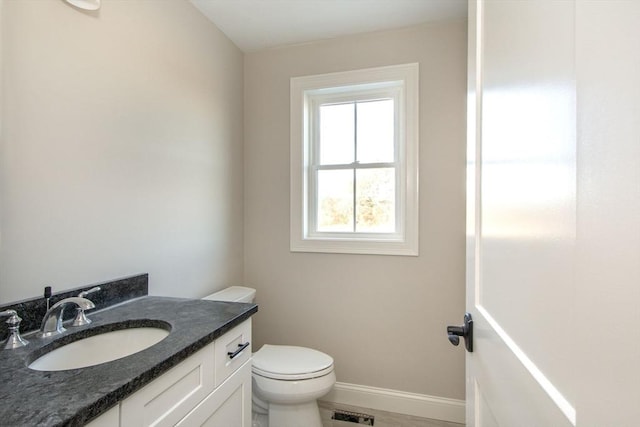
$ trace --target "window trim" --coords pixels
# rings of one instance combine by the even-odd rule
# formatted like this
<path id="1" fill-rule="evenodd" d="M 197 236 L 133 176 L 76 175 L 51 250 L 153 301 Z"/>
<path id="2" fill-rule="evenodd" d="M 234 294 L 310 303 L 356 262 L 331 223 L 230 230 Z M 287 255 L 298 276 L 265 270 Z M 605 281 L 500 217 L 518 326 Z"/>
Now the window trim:
<path id="1" fill-rule="evenodd" d="M 418 63 L 318 75 L 291 78 L 290 107 L 291 130 L 290 141 L 290 168 L 291 172 L 290 195 L 290 251 L 295 252 L 314 252 L 418 256 L 418 120 Z M 354 90 L 360 91 L 383 92 L 388 91 L 391 86 L 399 89 L 399 141 L 404 140 L 404 144 L 397 142 L 400 148 L 396 161 L 401 178 L 396 180 L 401 195 L 397 200 L 401 203 L 400 212 L 403 218 L 396 219 L 401 228 L 396 233 L 324 233 L 317 235 L 309 232 L 309 204 L 307 187 L 311 184 L 309 177 L 310 98 L 325 94 L 333 98 L 343 93 L 347 95 Z"/>

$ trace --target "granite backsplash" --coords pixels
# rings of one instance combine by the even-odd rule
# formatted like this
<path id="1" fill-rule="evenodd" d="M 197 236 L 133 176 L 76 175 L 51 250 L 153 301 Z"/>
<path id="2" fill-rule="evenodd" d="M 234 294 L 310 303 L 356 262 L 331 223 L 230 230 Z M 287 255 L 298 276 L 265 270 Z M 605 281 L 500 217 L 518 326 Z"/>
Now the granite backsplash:
<path id="1" fill-rule="evenodd" d="M 98 310 L 135 298 L 148 295 L 148 275 L 146 273 L 105 282 L 88 285 L 58 292 L 53 291 L 50 301 L 50 306 L 65 298 L 76 296 L 81 292 L 88 290 L 96 286 L 100 286 L 101 290 L 87 296 L 97 307 L 86 313 L 90 315 L 93 310 Z M 43 318 L 46 312 L 46 301 L 42 295 L 33 298 L 11 303 L 0 305 L 0 311 L 12 309 L 23 319 L 19 329 L 22 334 L 39 329 Z M 4 319 L 0 319 L 0 340 L 5 340 L 7 336 L 7 326 Z M 64 320 L 72 319 L 75 314 L 75 310 L 66 310 Z"/>

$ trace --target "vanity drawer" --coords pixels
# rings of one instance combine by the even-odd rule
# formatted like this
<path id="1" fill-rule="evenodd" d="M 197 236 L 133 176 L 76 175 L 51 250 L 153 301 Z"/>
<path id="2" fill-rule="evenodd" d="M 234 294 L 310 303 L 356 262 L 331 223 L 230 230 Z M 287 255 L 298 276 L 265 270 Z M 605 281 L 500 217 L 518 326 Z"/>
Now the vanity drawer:
<path id="1" fill-rule="evenodd" d="M 252 351 L 251 338 L 251 320 L 249 319 L 234 328 L 215 341 L 215 385 L 216 387 L 222 383 L 234 372 L 250 359 Z"/>

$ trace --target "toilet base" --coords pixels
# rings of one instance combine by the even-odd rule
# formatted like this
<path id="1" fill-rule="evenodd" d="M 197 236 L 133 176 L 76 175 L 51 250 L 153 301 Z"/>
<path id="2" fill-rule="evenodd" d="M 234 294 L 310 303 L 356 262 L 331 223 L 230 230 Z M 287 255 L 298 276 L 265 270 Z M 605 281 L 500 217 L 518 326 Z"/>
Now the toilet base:
<path id="1" fill-rule="evenodd" d="M 271 404 L 268 415 L 254 405 L 254 410 L 252 412 L 252 427 L 267 427 L 271 426 L 286 427 L 322 427 L 319 409 L 316 402 L 315 401 L 300 405 L 283 405 Z M 258 409 L 258 412 L 254 411 Z"/>
<path id="2" fill-rule="evenodd" d="M 264 414 L 261 414 L 253 412 L 252 415 L 252 422 L 251 427 L 269 427 L 268 416 Z"/>
<path id="3" fill-rule="evenodd" d="M 280 427 L 322 427 L 322 424 L 319 409 L 316 401 L 293 405 L 286 405 L 273 403 L 269 404 L 268 415 L 269 425 Z"/>
<path id="4" fill-rule="evenodd" d="M 268 416 L 268 404 L 257 397 L 254 392 L 252 395 L 252 423 L 251 427 L 269 427 Z"/>

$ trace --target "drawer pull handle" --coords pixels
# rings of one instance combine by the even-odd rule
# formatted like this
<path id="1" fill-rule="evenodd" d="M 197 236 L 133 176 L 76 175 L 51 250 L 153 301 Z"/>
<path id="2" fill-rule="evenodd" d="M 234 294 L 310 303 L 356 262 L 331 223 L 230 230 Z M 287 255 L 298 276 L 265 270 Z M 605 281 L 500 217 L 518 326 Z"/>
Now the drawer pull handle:
<path id="1" fill-rule="evenodd" d="M 243 344 L 238 344 L 238 348 L 236 351 L 227 353 L 230 359 L 232 359 L 239 355 L 240 353 L 250 345 L 250 342 L 247 342 Z"/>

